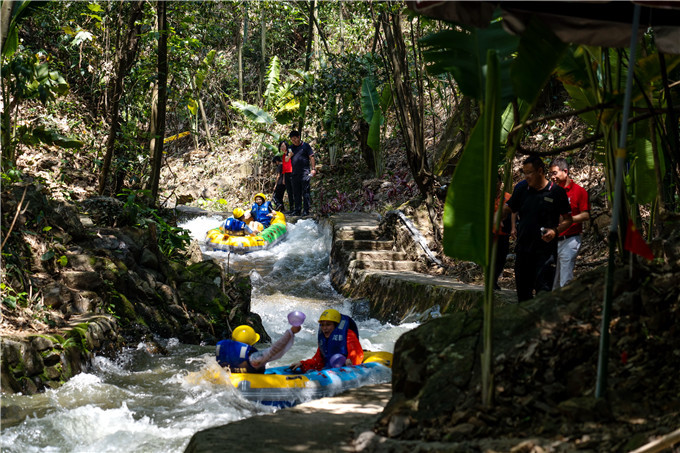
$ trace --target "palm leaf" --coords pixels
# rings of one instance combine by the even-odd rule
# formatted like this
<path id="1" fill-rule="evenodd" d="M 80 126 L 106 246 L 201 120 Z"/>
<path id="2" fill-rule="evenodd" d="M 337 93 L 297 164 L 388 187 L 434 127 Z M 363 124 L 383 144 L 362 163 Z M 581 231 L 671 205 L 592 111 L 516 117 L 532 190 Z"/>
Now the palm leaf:
<path id="1" fill-rule="evenodd" d="M 266 76 L 267 82 L 267 86 L 264 94 L 265 100 L 265 105 L 272 106 L 272 98 L 274 94 L 278 90 L 280 81 L 280 65 L 278 57 L 274 56 L 271 60 L 268 68 Z"/>
<path id="2" fill-rule="evenodd" d="M 244 103 L 237 101 L 232 101 L 232 107 L 234 108 L 242 114 L 248 119 L 256 123 L 263 124 L 271 125 L 274 123 L 274 119 L 266 112 L 260 108 L 256 106 L 250 104 Z"/>

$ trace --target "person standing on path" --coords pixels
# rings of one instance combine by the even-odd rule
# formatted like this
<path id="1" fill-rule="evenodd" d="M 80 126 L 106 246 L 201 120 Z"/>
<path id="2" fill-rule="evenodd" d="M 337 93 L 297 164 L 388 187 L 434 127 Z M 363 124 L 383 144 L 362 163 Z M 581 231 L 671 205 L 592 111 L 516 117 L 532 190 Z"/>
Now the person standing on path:
<path id="1" fill-rule="evenodd" d="M 512 212 L 520 214 L 516 246 L 515 276 L 518 301 L 521 302 L 533 298 L 533 292 L 551 291 L 554 277 L 554 263 L 557 252 L 557 237 L 571 225 L 571 207 L 565 190 L 557 184 L 546 179 L 545 163 L 537 156 L 529 156 L 523 163 L 523 171 L 527 184 L 518 184 L 503 209 L 503 218 Z"/>
<path id="2" fill-rule="evenodd" d="M 281 152 L 282 162 L 283 183 L 288 197 L 289 213 L 294 211 L 294 198 L 292 182 L 292 154 L 289 154 L 288 144 L 284 141 L 279 142 L 279 151 Z"/>
<path id="3" fill-rule="evenodd" d="M 277 155 L 272 158 L 272 162 L 275 167 L 275 172 L 277 176 L 275 186 L 272 203 L 273 202 L 274 210 L 279 211 L 285 211 L 284 206 L 283 197 L 285 190 L 284 177 L 282 171 L 282 157 Z"/>
<path id="4" fill-rule="evenodd" d="M 301 141 L 299 131 L 293 130 L 289 135 L 292 145 L 288 151 L 292 161 L 292 182 L 295 205 L 292 215 L 308 215 L 310 207 L 310 192 L 311 178 L 316 174 L 314 153 L 311 147 L 308 143 Z"/>
<path id="5" fill-rule="evenodd" d="M 558 239 L 558 244 L 556 264 L 556 270 L 553 288 L 559 288 L 565 286 L 573 277 L 575 263 L 582 241 L 582 223 L 590 218 L 589 212 L 590 208 L 587 191 L 572 180 L 569 176 L 569 168 L 567 162 L 564 158 L 558 157 L 551 162 L 549 166 L 551 180 L 566 190 L 570 205 L 573 223 L 569 228 L 561 233 Z"/>

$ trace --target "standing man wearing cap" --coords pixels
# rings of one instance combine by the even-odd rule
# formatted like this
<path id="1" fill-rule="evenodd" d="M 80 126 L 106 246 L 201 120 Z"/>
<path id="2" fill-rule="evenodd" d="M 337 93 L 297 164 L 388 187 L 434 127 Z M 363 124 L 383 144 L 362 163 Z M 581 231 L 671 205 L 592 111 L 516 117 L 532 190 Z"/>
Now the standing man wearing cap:
<path id="1" fill-rule="evenodd" d="M 292 161 L 292 181 L 294 201 L 293 215 L 308 215 L 310 208 L 310 193 L 311 177 L 316 174 L 314 153 L 311 147 L 308 143 L 301 141 L 299 131 L 294 130 L 289 134 L 292 144 L 288 153 Z"/>
<path id="2" fill-rule="evenodd" d="M 590 218 L 589 212 L 590 208 L 587 191 L 572 180 L 569 176 L 569 168 L 567 162 L 564 158 L 558 157 L 549 164 L 549 172 L 551 180 L 556 183 L 566 191 L 570 203 L 573 223 L 568 229 L 562 232 L 558 238 L 558 246 L 555 277 L 552 289 L 563 287 L 572 279 L 576 258 L 582 242 L 582 223 Z"/>

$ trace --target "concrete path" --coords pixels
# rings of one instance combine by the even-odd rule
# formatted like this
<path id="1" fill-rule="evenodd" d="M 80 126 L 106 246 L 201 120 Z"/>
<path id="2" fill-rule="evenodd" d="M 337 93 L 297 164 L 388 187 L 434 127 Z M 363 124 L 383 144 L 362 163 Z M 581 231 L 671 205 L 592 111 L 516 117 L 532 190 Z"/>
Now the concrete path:
<path id="1" fill-rule="evenodd" d="M 296 452 L 356 452 L 353 441 L 362 432 L 369 431 L 391 396 L 391 384 L 378 384 L 349 390 L 337 396 L 324 398 L 308 402 L 289 409 L 280 410 L 274 413 L 250 418 L 195 433 L 184 453 L 219 453 Z"/>

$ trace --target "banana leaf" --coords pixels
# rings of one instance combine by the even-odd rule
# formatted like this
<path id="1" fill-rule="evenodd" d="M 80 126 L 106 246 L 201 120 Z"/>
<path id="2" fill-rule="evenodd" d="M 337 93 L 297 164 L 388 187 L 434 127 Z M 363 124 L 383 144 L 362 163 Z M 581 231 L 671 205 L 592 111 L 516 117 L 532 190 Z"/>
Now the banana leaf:
<path id="1" fill-rule="evenodd" d="M 446 30 L 424 38 L 420 41 L 424 50 L 423 54 L 428 72 L 434 75 L 450 73 L 455 80 L 463 94 L 479 100 L 484 99 L 487 50 L 494 49 L 499 59 L 500 80 L 505 81 L 510 80 L 510 66 L 514 58 L 519 42 L 519 38 L 506 32 L 503 28 L 501 20 L 494 20 L 488 28 L 480 29 L 460 25 L 456 30 Z M 501 97 L 504 104 L 508 102 L 514 97 L 513 88 L 510 83 L 501 83 Z"/>
<path id="2" fill-rule="evenodd" d="M 380 101 L 379 99 L 378 92 L 373 82 L 369 77 L 365 77 L 362 84 L 361 95 L 362 93 L 361 101 L 362 113 L 364 120 L 368 123 L 372 123 L 375 110 L 379 110 Z"/>
<path id="3" fill-rule="evenodd" d="M 260 108 L 256 106 L 250 104 L 244 103 L 237 101 L 232 101 L 232 107 L 241 113 L 248 119 L 256 123 L 263 124 L 272 125 L 275 119 L 266 112 Z"/>
<path id="4" fill-rule="evenodd" d="M 379 108 L 374 111 L 372 119 L 369 126 L 369 130 L 367 140 L 367 145 L 375 152 L 379 152 L 380 148 L 380 128 L 384 118 L 380 109 Z"/>

